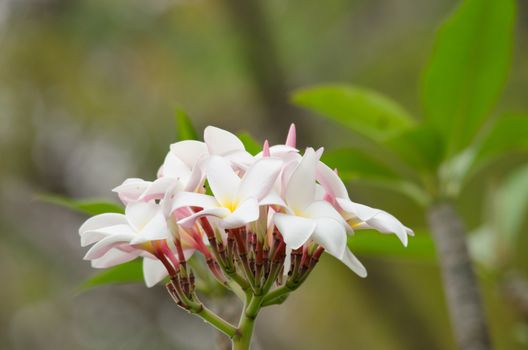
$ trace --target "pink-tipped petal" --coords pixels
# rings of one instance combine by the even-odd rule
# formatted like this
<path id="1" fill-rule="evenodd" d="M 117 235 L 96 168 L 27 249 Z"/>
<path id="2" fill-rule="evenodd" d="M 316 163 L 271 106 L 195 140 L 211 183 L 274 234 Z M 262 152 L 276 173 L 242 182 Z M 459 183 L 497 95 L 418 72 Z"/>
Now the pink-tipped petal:
<path id="1" fill-rule="evenodd" d="M 270 157 L 270 149 L 268 140 L 266 139 L 264 142 L 262 154 L 263 157 Z"/>
<path id="2" fill-rule="evenodd" d="M 296 148 L 296 128 L 294 123 L 293 122 L 290 126 L 287 136 L 286 140 L 285 145 L 295 148 Z"/>

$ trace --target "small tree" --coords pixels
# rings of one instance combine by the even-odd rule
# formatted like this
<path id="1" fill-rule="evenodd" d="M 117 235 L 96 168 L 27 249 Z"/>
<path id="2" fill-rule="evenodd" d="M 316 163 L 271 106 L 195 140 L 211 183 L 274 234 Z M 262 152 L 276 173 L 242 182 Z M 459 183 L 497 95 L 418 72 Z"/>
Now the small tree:
<path id="1" fill-rule="evenodd" d="M 489 336 L 477 282 L 468 251 L 464 226 L 454 203 L 467 183 L 493 161 L 515 150 L 528 150 L 528 116 L 507 114 L 493 117 L 491 113 L 506 81 L 510 65 L 516 9 L 514 0 L 465 0 L 439 29 L 431 56 L 423 74 L 421 89 L 421 101 L 423 109 L 423 119 L 414 118 L 395 102 L 375 92 L 360 87 L 344 85 L 321 85 L 297 90 L 292 97 L 293 103 L 337 122 L 371 141 L 370 146 L 356 149 L 345 149 L 327 153 L 326 162 L 349 174 L 340 173 L 351 180 L 358 178 L 399 191 L 411 198 L 425 209 L 442 272 L 445 292 L 452 322 L 458 345 L 462 349 L 490 349 Z"/>

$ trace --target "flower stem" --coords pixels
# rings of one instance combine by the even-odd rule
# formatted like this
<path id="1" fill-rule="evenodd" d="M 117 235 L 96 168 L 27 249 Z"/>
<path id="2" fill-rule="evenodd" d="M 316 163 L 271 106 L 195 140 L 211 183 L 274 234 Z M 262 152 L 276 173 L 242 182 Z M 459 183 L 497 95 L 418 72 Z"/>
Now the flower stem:
<path id="1" fill-rule="evenodd" d="M 232 339 L 232 350 L 249 350 L 255 324 L 255 320 L 261 307 L 262 303 L 264 299 L 264 296 L 253 296 L 245 308 L 240 319 L 239 325 L 235 335 Z"/>
<path id="2" fill-rule="evenodd" d="M 195 313 L 218 330 L 226 335 L 232 339 L 235 335 L 237 331 L 235 327 L 213 312 L 206 307 L 201 304 L 203 306 L 199 312 Z"/>

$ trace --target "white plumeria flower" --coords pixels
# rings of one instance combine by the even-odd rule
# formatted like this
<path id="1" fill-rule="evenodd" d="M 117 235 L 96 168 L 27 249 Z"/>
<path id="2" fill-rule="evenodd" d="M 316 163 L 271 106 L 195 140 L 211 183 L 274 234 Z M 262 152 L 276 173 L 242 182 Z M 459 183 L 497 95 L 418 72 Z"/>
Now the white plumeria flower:
<path id="1" fill-rule="evenodd" d="M 185 191 L 194 192 L 203 185 L 204 175 L 204 166 L 207 162 L 208 156 L 217 155 L 225 157 L 231 163 L 243 171 L 254 162 L 254 158 L 246 151 L 242 142 L 233 133 L 209 125 L 204 131 L 204 142 L 192 140 L 187 140 L 174 143 L 170 146 L 170 150 L 165 158 L 164 162 L 158 171 L 158 179 L 154 181 L 147 181 L 137 178 L 126 179 L 121 185 L 113 189 L 125 204 L 134 201 L 146 201 L 163 198 L 169 189 L 173 191 L 177 188 Z"/>
<path id="2" fill-rule="evenodd" d="M 197 218 L 204 216 L 214 216 L 219 218 L 218 225 L 224 228 L 236 228 L 257 220 L 259 216 L 259 206 L 267 204 L 283 204 L 282 201 L 275 203 L 264 202 L 265 197 L 270 191 L 280 171 L 282 163 L 279 159 L 267 158 L 256 161 L 247 171 L 241 180 L 225 158 L 212 155 L 207 164 L 207 180 L 214 197 L 198 193 L 182 192 L 176 195 L 173 206 L 173 210 L 185 207 L 199 207 L 204 209 L 178 222 L 183 225 L 192 225 Z"/>
<path id="3" fill-rule="evenodd" d="M 130 204 L 126 207 L 125 214 L 109 213 L 97 215 L 89 219 L 80 227 L 79 232 L 81 239 L 81 246 L 93 245 L 86 254 L 84 260 L 95 260 L 102 257 L 111 250 L 116 249 L 132 255 L 139 256 L 144 251 L 150 251 L 150 241 L 169 239 L 172 238 L 168 228 L 166 220 L 160 205 L 153 202 L 135 202 Z M 96 264 L 104 263 L 104 260 L 99 260 Z M 120 259 L 116 255 L 115 259 Z M 108 261 L 113 261 L 110 257 Z"/>
<path id="4" fill-rule="evenodd" d="M 328 196 L 328 200 L 332 203 L 345 219 L 352 229 L 374 229 L 382 233 L 395 233 L 405 247 L 408 242 L 408 235 L 414 235 L 413 231 L 402 224 L 400 221 L 390 214 L 382 210 L 369 207 L 365 205 L 353 202 L 349 198 L 348 193 L 346 188 L 342 181 L 335 172 L 322 162 L 319 162 L 317 169 L 317 178 L 325 190 Z"/>
<path id="5" fill-rule="evenodd" d="M 288 182 L 285 194 L 286 208 L 286 213 L 275 213 L 273 221 L 282 235 L 288 250 L 298 249 L 311 240 L 323 246 L 327 252 L 343 262 L 360 276 L 366 276 L 366 271 L 362 264 L 354 257 L 347 247 L 347 238 L 344 220 L 331 204 L 322 200 L 317 200 L 317 192 L 315 178 L 317 164 L 319 156 L 312 148 L 308 148 L 299 164 L 293 172 Z"/>

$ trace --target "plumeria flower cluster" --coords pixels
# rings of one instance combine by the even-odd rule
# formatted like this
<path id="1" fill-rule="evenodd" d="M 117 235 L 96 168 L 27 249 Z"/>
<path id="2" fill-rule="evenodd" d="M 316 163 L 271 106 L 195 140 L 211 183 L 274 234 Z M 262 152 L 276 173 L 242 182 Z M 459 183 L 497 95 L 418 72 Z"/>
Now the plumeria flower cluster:
<path id="1" fill-rule="evenodd" d="M 260 153 L 253 155 L 247 152 L 242 142 L 232 133 L 212 126 L 206 127 L 202 141 L 187 140 L 172 144 L 155 180 L 149 181 L 131 177 L 114 189 L 125 207 L 125 214 L 105 213 L 88 219 L 79 229 L 82 246 L 92 245 L 84 257 L 96 268 L 106 268 L 139 258 L 143 258 L 143 269 L 146 285 L 150 287 L 163 280 L 167 280 L 166 288 L 179 306 L 202 317 L 229 336 L 241 342 L 248 337 L 244 332 L 261 307 L 280 303 L 305 280 L 317 263 L 322 253 L 326 252 L 342 262 L 362 278 L 367 275 L 366 269 L 347 247 L 347 236 L 360 229 L 375 229 L 383 233 L 394 233 L 405 246 L 412 232 L 393 216 L 384 211 L 353 202 L 337 173 L 320 160 L 323 149 L 306 148 L 303 153 L 296 148 L 296 132 L 293 124 L 287 134 L 286 143 L 270 146 L 266 140 Z M 217 281 L 239 295 L 245 302 L 246 308 L 238 328 L 229 324 L 204 306 L 197 297 L 194 273 L 187 262 L 195 254 L 200 254 Z"/>

